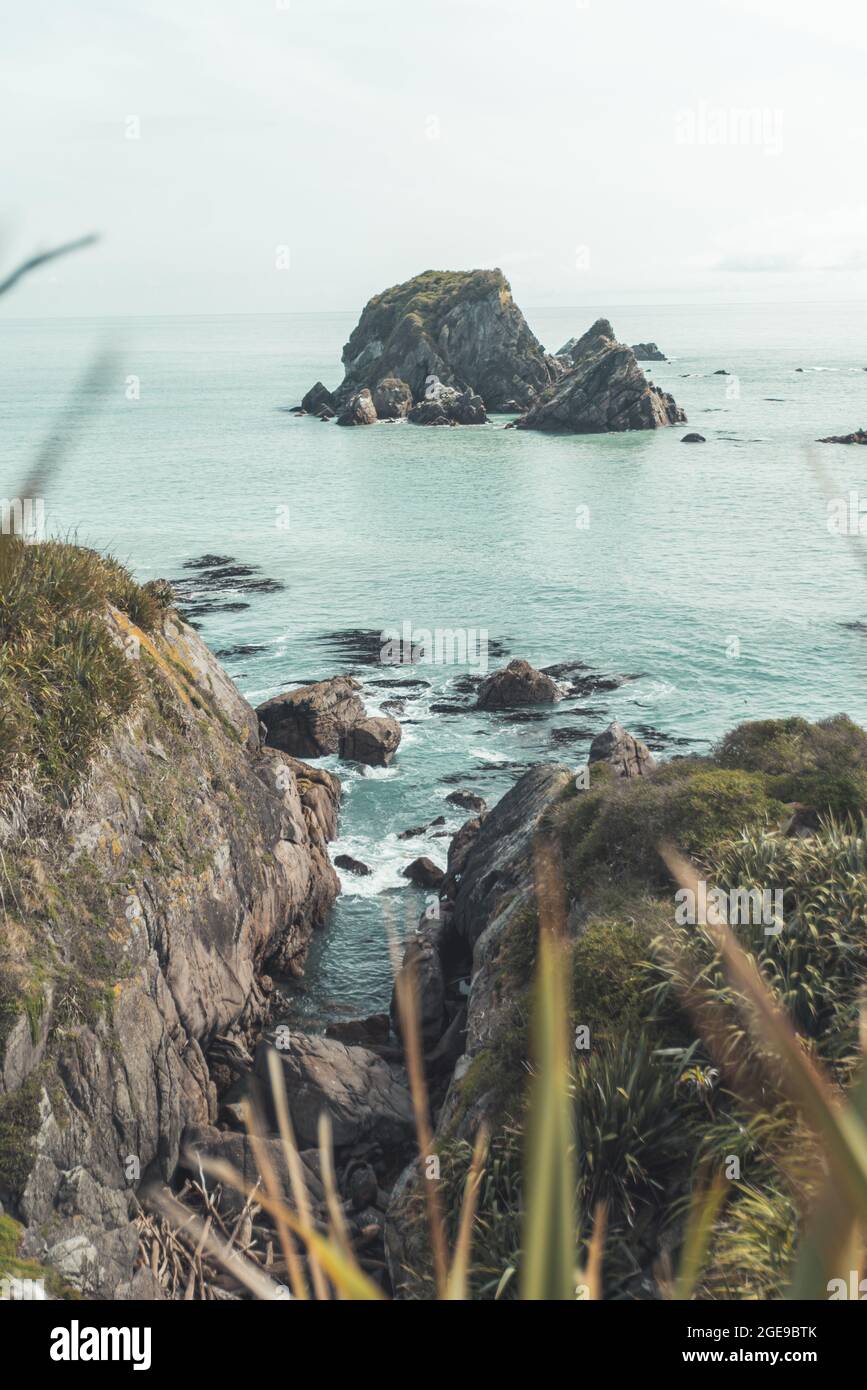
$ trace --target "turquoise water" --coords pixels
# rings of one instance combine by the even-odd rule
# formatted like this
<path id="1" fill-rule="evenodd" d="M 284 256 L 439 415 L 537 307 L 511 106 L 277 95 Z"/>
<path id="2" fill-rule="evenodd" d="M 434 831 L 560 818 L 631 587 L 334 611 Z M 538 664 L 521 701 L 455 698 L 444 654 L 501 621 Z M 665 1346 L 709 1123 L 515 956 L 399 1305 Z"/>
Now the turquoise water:
<path id="1" fill-rule="evenodd" d="M 252 566 L 286 586 L 281 592 L 220 595 L 250 607 L 202 615 L 201 634 L 213 649 L 262 648 L 224 661 L 246 697 L 256 703 L 299 679 L 352 671 L 367 679 L 416 677 L 433 682 L 407 700 L 402 747 L 391 769 L 362 772 L 333 762 L 346 785 L 337 852 L 350 852 L 375 870 L 367 880 L 348 878 L 328 929 L 317 941 L 297 1003 L 314 1018 L 384 1007 L 391 989 L 385 926 L 403 931 L 423 904 L 399 872 L 419 852 L 444 863 L 447 838 L 398 841 L 398 832 L 445 814 L 451 831 L 465 818 L 443 798 L 458 785 L 495 800 L 530 761 L 583 761 L 589 736 L 613 719 L 667 736 L 667 752 L 699 748 L 742 719 L 795 713 L 815 718 L 842 710 L 867 723 L 864 634 L 849 625 L 867 617 L 858 548 L 826 528 L 826 496 L 867 490 L 867 450 L 812 444 L 819 435 L 849 432 L 867 422 L 867 356 L 862 305 L 622 307 L 609 315 L 625 341 L 656 339 L 672 360 L 646 366 L 655 381 L 672 392 L 708 443 L 684 447 L 679 429 L 622 436 L 556 437 L 492 427 L 444 430 L 395 425 L 349 431 L 285 412 L 317 378 L 337 386 L 340 350 L 358 314 L 3 322 L 0 340 L 1 497 L 16 491 L 27 462 L 96 353 L 111 352 L 100 383 L 77 400 L 70 416 L 79 433 L 46 500 L 49 526 L 116 553 L 142 578 L 182 575 L 183 562 L 210 551 Z M 431 666 L 397 672 L 366 664 L 322 638 L 351 628 L 374 632 L 406 622 L 417 628 L 484 629 L 498 649 L 541 665 L 570 660 L 639 677 L 614 690 L 566 701 L 542 720 L 509 722 L 493 714 L 432 714 L 432 702 L 454 700 L 459 668 Z M 603 307 L 527 313 L 533 328 L 551 350 L 588 327 Z M 367 687 L 369 708 L 393 691 Z M 589 527 L 575 526 L 579 508 L 589 508 Z"/>

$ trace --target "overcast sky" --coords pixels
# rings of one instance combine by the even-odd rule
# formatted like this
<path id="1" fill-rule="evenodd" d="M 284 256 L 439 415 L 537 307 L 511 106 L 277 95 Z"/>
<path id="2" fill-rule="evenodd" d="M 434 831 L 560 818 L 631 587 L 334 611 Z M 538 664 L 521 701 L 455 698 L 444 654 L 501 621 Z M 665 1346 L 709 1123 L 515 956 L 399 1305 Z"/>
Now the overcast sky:
<path id="1" fill-rule="evenodd" d="M 867 8 L 862 0 L 438 0 L 79 0 L 27 0 L 4 13 L 0 73 L 0 266 L 58 240 L 96 229 L 103 243 L 23 282 L 6 304 L 8 315 L 250 312 L 357 308 L 375 291 L 424 269 L 501 265 L 523 305 L 867 297 L 866 102 Z"/>

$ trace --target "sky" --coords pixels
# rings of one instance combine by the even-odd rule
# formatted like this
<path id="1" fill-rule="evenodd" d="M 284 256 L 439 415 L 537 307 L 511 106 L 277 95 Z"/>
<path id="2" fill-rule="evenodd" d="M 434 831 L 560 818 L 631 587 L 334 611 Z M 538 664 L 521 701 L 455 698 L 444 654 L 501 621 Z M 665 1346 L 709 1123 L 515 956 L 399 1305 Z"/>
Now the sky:
<path id="1" fill-rule="evenodd" d="M 432 0 L 77 0 L 31 0 L 4 13 L 0 71 L 0 273 L 33 251 L 95 230 L 100 244 L 23 280 L 4 306 L 14 317 L 315 311 L 359 309 L 371 294 L 429 268 L 502 267 L 522 305 L 867 299 L 866 96 L 867 8 L 862 0 Z"/>

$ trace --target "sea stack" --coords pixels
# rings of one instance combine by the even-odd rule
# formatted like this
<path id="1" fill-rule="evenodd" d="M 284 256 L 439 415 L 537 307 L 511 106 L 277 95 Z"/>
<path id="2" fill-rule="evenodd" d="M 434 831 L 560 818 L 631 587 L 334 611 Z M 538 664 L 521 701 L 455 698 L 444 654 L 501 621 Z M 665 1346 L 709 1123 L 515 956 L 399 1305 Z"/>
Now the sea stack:
<path id="1" fill-rule="evenodd" d="M 570 433 L 598 433 L 655 428 L 686 422 L 686 415 L 670 395 L 647 380 L 631 347 L 618 342 L 609 320 L 599 318 L 581 338 L 566 345 L 567 351 L 558 356 L 563 375 L 543 392 L 517 424 L 517 428 Z"/>

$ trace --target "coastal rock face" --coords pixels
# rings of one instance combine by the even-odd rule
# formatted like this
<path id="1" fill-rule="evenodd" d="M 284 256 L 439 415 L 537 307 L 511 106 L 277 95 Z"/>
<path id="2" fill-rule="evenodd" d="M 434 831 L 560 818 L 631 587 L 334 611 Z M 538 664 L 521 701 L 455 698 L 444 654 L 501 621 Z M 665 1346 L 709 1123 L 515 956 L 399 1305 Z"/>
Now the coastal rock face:
<path id="1" fill-rule="evenodd" d="M 343 758 L 373 766 L 389 766 L 401 741 L 401 728 L 398 721 L 390 717 L 372 716 L 357 722 L 341 739 L 340 753 Z"/>
<path id="2" fill-rule="evenodd" d="M 563 698 L 562 692 L 551 677 L 535 669 L 525 660 L 515 659 L 505 668 L 491 674 L 480 686 L 475 708 L 484 709 L 505 709 L 534 704 L 552 704 Z"/>
<path id="3" fill-rule="evenodd" d="M 604 732 L 596 736 L 591 743 L 588 759 L 589 763 L 605 761 L 609 763 L 618 777 L 629 778 L 646 775 L 656 767 L 656 762 L 646 745 L 627 732 L 618 722 L 613 721 Z"/>
<path id="4" fill-rule="evenodd" d="M 336 403 L 333 395 L 319 380 L 304 396 L 301 403 L 301 409 L 308 413 L 317 414 L 326 409 L 331 412 L 335 411 Z"/>
<path id="5" fill-rule="evenodd" d="M 429 271 L 371 298 L 343 351 L 345 378 L 336 395 L 340 401 L 347 402 L 365 387 L 372 391 L 388 377 L 407 382 L 416 403 L 423 401 L 426 378 L 434 375 L 445 385 L 480 396 L 488 410 L 502 409 L 509 401 L 524 409 L 556 376 L 551 357 L 546 354 L 513 301 L 510 288 L 501 270 L 464 272 Z"/>
<path id="6" fill-rule="evenodd" d="M 265 726 L 267 744 L 297 757 L 319 757 L 338 753 L 343 740 L 352 728 L 367 718 L 364 704 L 356 693 L 361 689 L 361 683 L 351 677 L 335 677 L 276 696 L 257 707 L 256 714 Z"/>
<path id="7" fill-rule="evenodd" d="M 25 1227 L 22 1254 L 56 1269 L 87 1297 L 155 1297 L 155 1280 L 135 1267 L 138 1239 L 132 1219 L 138 1183 L 172 1178 L 186 1125 L 213 1123 L 217 1099 L 205 1055 L 217 1035 L 248 1036 L 266 1011 L 261 972 L 272 958 L 300 974 L 312 932 L 321 925 L 339 887 L 327 856 L 326 838 L 335 821 L 339 783 L 273 750 L 260 748 L 256 716 L 194 632 L 170 613 L 150 636 L 113 608 L 105 619 L 121 644 L 135 643 L 142 666 L 142 692 L 130 715 L 113 729 L 68 809 L 36 803 L 28 812 L 40 838 L 6 827 L 3 859 L 17 865 L 15 960 L 1 963 L 6 1013 L 13 1024 L 0 1035 L 0 1133 L 0 1202 Z M 20 1046 L 18 1013 L 32 1019 L 30 1049 Z"/>
<path id="8" fill-rule="evenodd" d="M 671 396 L 647 381 L 630 347 L 617 342 L 609 321 L 600 318 L 571 348 L 569 355 L 572 364 L 553 386 L 544 391 L 523 417 L 516 422 L 517 428 L 578 433 L 618 432 L 635 429 L 653 429 L 685 421 L 687 417 Z"/>
<path id="9" fill-rule="evenodd" d="M 442 958 L 443 922 L 439 919 L 429 920 L 423 917 L 418 929 L 408 939 L 404 952 L 401 969 L 392 996 L 390 1012 L 395 1031 L 399 1033 L 398 987 L 402 977 L 414 980 L 417 1017 L 423 1042 L 426 1047 L 438 1041 L 444 1030 L 446 1019 L 446 984 Z"/>
<path id="10" fill-rule="evenodd" d="M 381 419 L 398 419 L 406 417 L 410 412 L 413 402 L 412 391 L 406 382 L 395 378 L 386 378 L 378 384 L 373 394 L 373 402 L 377 416 Z"/>
<path id="11" fill-rule="evenodd" d="M 377 412 L 369 389 L 365 388 L 351 395 L 347 401 L 345 406 L 337 416 L 336 423 L 341 426 L 358 426 L 375 424 L 377 420 Z"/>
<path id="12" fill-rule="evenodd" d="M 334 1144 L 338 1149 L 368 1138 L 388 1147 L 402 1145 L 414 1135 L 413 1109 L 409 1092 L 402 1078 L 378 1055 L 362 1047 L 347 1045 L 334 1039 L 282 1029 L 278 1049 L 294 1127 L 301 1146 L 318 1146 L 319 1113 L 325 1113 L 331 1120 Z M 270 1031 L 258 1044 L 256 1060 L 256 1072 L 267 1085 L 267 1052 L 278 1040 Z"/>

